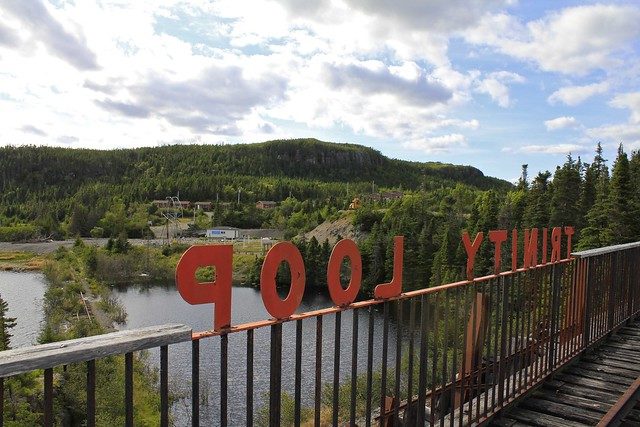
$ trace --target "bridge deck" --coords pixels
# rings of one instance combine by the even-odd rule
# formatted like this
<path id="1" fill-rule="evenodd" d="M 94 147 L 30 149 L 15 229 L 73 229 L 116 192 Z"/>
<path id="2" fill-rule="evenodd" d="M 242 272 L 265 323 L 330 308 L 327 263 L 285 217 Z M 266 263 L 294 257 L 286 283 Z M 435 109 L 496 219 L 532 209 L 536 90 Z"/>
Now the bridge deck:
<path id="1" fill-rule="evenodd" d="M 640 378 L 640 319 L 620 329 L 595 349 L 586 353 L 578 360 L 548 380 L 500 418 L 495 420 L 492 425 L 503 426 L 520 426 L 527 425 L 550 426 L 572 426 L 597 425 L 605 416 L 622 409 L 624 402 L 623 395 L 632 395 L 631 401 L 624 405 L 624 414 L 621 414 L 622 425 L 640 425 L 640 403 L 638 399 L 637 385 Z"/>

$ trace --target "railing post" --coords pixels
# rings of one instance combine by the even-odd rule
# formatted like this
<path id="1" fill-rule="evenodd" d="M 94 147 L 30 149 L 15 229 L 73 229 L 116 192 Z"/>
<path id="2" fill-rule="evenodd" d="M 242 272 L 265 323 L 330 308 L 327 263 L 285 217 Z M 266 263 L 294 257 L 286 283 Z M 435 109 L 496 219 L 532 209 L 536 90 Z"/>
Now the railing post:
<path id="1" fill-rule="evenodd" d="M 269 425 L 272 427 L 276 427 L 280 425 L 281 415 L 281 368 L 282 346 L 282 323 L 271 325 L 271 344 L 270 367 L 270 398 Z"/>
<path id="2" fill-rule="evenodd" d="M 558 264 L 552 264 L 552 288 L 551 321 L 549 351 L 547 363 L 548 369 L 549 372 L 553 371 L 555 363 L 555 357 L 557 342 L 557 338 L 558 320 L 560 300 L 559 296 L 560 286 L 560 276 L 558 273 Z"/>
<path id="3" fill-rule="evenodd" d="M 506 360 L 507 356 L 506 354 L 507 326 L 507 321 L 509 314 L 509 285 L 511 281 L 506 277 L 501 277 L 502 299 L 502 313 L 501 320 L 500 343 L 499 374 L 498 372 L 498 405 L 503 406 L 505 392 L 504 388 L 505 376 L 505 372 L 507 368 Z"/>
<path id="4" fill-rule="evenodd" d="M 618 264 L 618 252 L 611 253 L 611 264 L 609 281 L 609 287 L 608 291 L 609 295 L 608 306 L 607 327 L 607 331 L 611 332 L 613 328 L 615 319 L 615 313 L 617 308 L 618 278 L 619 275 L 617 270 Z"/>
<path id="5" fill-rule="evenodd" d="M 586 348 L 590 344 L 591 322 L 590 314 L 591 312 L 591 286 L 590 281 L 591 265 L 590 258 L 580 258 L 578 263 L 584 264 L 584 293 L 585 305 L 583 317 L 583 338 L 582 349 Z"/>

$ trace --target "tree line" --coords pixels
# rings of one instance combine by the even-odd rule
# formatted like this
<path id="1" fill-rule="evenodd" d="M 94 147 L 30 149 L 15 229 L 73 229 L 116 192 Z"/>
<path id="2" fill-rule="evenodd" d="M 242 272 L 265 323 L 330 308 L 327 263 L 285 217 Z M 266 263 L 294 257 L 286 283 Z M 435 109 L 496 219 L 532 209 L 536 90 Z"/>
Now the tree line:
<path id="1" fill-rule="evenodd" d="M 404 235 L 404 290 L 411 290 L 461 280 L 465 277 L 466 253 L 460 237 L 465 230 L 473 237 L 476 232 L 500 229 L 517 229 L 521 232 L 519 253 L 522 258 L 522 230 L 533 228 L 575 226 L 576 234 L 573 238 L 575 251 L 640 240 L 640 153 L 636 150 L 629 157 L 620 144 L 610 172 L 607 159 L 603 158 L 602 147 L 598 143 L 591 163 L 570 156 L 553 172 L 541 171 L 530 181 L 527 164 L 522 166 L 522 174 L 516 186 L 507 191 L 492 189 L 485 191 L 460 184 L 427 192 L 414 191 L 384 208 L 373 203 L 366 204 L 353 215 L 353 223 L 367 234 L 359 243 L 363 264 L 363 296 L 370 296 L 375 285 L 391 279 L 393 264 L 393 235 Z M 296 241 L 307 266 L 307 283 L 311 286 L 326 286 L 326 267 L 330 253 L 329 245 L 313 238 L 309 240 L 300 239 Z M 476 256 L 475 275 L 480 276 L 492 273 L 494 263 L 492 246 L 484 243 Z M 502 266 L 511 266 L 511 251 L 503 250 Z M 287 270 L 281 270 L 280 276 L 285 283 Z M 259 269 L 262 260 L 257 260 L 253 269 Z M 258 277 L 254 271 L 254 283 Z"/>

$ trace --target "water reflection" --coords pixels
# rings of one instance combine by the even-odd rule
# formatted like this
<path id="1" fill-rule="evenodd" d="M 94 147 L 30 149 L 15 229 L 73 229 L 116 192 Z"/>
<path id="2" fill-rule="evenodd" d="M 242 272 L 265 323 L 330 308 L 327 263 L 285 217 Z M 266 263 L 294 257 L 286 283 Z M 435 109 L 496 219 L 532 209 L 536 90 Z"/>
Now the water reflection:
<path id="1" fill-rule="evenodd" d="M 130 329 L 167 323 L 183 323 L 192 327 L 194 331 L 205 330 L 212 328 L 213 314 L 212 305 L 192 306 L 183 301 L 173 286 L 119 289 L 117 293 L 128 314 L 127 324 L 124 328 Z M 246 394 L 246 363 L 247 333 L 236 333 L 229 336 L 229 420 L 232 425 L 244 425 Z M 219 398 L 217 392 L 220 376 L 220 338 L 202 339 L 200 346 L 200 361 L 201 393 L 208 403 L 202 410 L 203 422 L 218 424 Z M 254 410 L 266 405 L 264 398 L 269 389 L 270 328 L 264 328 L 254 331 Z M 312 406 L 315 378 L 316 318 L 302 321 L 302 394 L 303 405 Z M 235 287 L 233 291 L 232 325 L 269 318 L 257 289 Z M 170 385 L 175 392 L 190 396 L 191 366 L 191 343 L 170 346 Z M 282 375 L 283 390 L 293 396 L 295 368 L 295 321 L 283 324 Z M 321 373 L 323 383 L 331 383 L 333 378 L 335 339 L 335 315 L 324 316 L 322 323 L 322 362 Z M 340 345 L 340 375 L 341 379 L 350 378 L 352 358 L 352 331 L 353 311 L 347 311 L 341 314 Z M 357 364 L 359 373 L 366 372 L 369 310 L 359 310 Z M 381 311 L 373 310 L 371 314 L 374 326 L 373 355 L 373 366 L 379 366 L 382 358 L 382 338 L 383 320 Z M 298 311 L 303 312 L 329 307 L 333 304 L 327 295 L 316 292 L 307 292 Z M 397 334 L 395 322 L 389 322 L 389 341 L 388 364 L 393 367 Z M 173 409 L 181 424 L 189 419 L 190 401 L 176 404 Z M 156 367 L 160 352 L 156 350 L 151 353 L 151 361 Z"/>
<path id="2" fill-rule="evenodd" d="M 14 348 L 24 347 L 36 344 L 43 318 L 42 305 L 43 297 L 46 287 L 44 276 L 40 273 L 20 272 L 12 272 L 0 271 L 0 294 L 4 300 L 8 303 L 8 309 L 7 316 L 16 318 L 16 326 L 9 331 L 13 335 L 11 338 L 11 347 Z"/>

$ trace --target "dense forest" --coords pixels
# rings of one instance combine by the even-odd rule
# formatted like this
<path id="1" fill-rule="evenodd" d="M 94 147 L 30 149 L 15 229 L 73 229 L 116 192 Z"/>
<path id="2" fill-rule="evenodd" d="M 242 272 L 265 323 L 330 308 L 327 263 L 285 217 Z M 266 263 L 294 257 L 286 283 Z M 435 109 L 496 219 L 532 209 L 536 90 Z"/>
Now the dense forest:
<path id="1" fill-rule="evenodd" d="M 466 229 L 473 237 L 476 232 L 500 229 L 523 229 L 562 226 L 575 226 L 576 232 L 573 248 L 580 250 L 640 240 L 640 153 L 636 151 L 629 157 L 620 146 L 610 172 L 602 153 L 602 147 L 598 143 L 593 161 L 588 163 L 569 155 L 563 165 L 557 166 L 553 174 L 548 171 L 539 172 L 533 179 L 529 179 L 527 165 L 523 165 L 522 175 L 516 186 L 505 192 L 500 188 L 483 190 L 459 184 L 453 187 L 413 192 L 385 207 L 370 203 L 356 211 L 352 220 L 367 236 L 359 243 L 363 259 L 363 293 L 370 296 L 375 285 L 391 278 L 392 266 L 393 235 L 404 235 L 404 289 L 409 290 L 462 280 L 466 263 L 466 253 L 461 241 L 461 234 Z M 313 238 L 296 240 L 307 265 L 307 284 L 325 287 L 326 267 L 330 253 L 329 245 Z M 476 257 L 475 276 L 490 274 L 494 263 L 492 246 L 484 243 Z M 502 266 L 511 266 L 511 251 L 503 250 Z M 253 272 L 253 282 L 257 283 L 261 260 L 256 260 Z M 522 234 L 519 253 L 522 258 Z M 522 265 L 522 259 L 517 259 L 517 265 Z"/>
<path id="2" fill-rule="evenodd" d="M 316 225 L 318 219 L 324 220 L 340 209 L 346 208 L 353 197 L 382 189 L 400 189 L 412 191 L 427 191 L 454 186 L 459 183 L 481 190 L 492 188 L 506 190 L 511 186 L 508 182 L 485 176 L 477 168 L 438 163 L 420 163 L 389 159 L 373 149 L 356 145 L 327 143 L 312 139 L 301 139 L 254 144 L 224 145 L 180 145 L 120 150 L 84 150 L 48 147 L 0 147 L 1 194 L 0 240 L 24 240 L 44 236 L 56 238 L 91 235 L 91 230 L 97 227 L 107 236 L 126 231 L 129 237 L 142 237 L 149 219 L 160 221 L 149 201 L 179 194 L 182 200 L 217 202 L 215 224 L 243 227 L 269 227 L 293 230 L 290 235 Z M 289 203 L 283 214 L 305 211 L 291 223 L 278 212 L 267 216 L 253 208 L 258 200 L 284 201 L 289 198 Z M 125 225 L 113 224 L 113 218 L 125 217 Z"/>
<path id="3" fill-rule="evenodd" d="M 149 232 L 149 223 L 158 224 L 164 220 L 150 201 L 179 193 L 182 199 L 215 202 L 211 215 L 193 212 L 194 228 L 224 225 L 248 228 L 266 227 L 284 230 L 286 239 L 295 239 L 306 261 L 309 286 L 323 286 L 330 248 L 328 243 L 300 236 L 323 222 L 347 216 L 357 228 L 365 273 L 363 291 L 367 296 L 374 285 L 390 277 L 393 235 L 405 235 L 405 288 L 412 289 L 461 279 L 466 256 L 460 237 L 463 230 L 472 233 L 494 229 L 519 229 L 573 225 L 576 229 L 574 248 L 582 249 L 640 240 L 640 155 L 636 150 L 629 157 L 621 145 L 610 167 L 598 143 L 592 162 L 570 156 L 552 172 L 541 171 L 531 178 L 525 164 L 518 185 L 485 176 L 474 167 L 392 160 L 369 148 L 307 139 L 248 144 L 211 146 L 191 145 L 104 151 L 40 147 L 7 147 L 0 149 L 3 193 L 0 215 L 0 240 L 25 240 L 38 237 L 142 237 Z M 489 245 L 483 246 L 476 260 L 476 274 L 488 274 L 493 262 Z M 403 191 L 397 201 L 368 197 L 373 193 L 393 189 Z M 256 200 L 276 200 L 276 209 L 262 210 L 255 207 Z M 256 258 L 248 282 L 256 284 L 262 259 Z M 362 199 L 359 209 L 346 210 L 354 196 Z M 504 251 L 503 265 L 510 265 L 509 251 Z"/>

